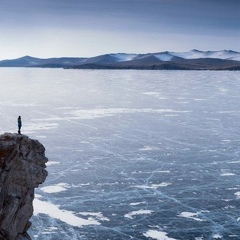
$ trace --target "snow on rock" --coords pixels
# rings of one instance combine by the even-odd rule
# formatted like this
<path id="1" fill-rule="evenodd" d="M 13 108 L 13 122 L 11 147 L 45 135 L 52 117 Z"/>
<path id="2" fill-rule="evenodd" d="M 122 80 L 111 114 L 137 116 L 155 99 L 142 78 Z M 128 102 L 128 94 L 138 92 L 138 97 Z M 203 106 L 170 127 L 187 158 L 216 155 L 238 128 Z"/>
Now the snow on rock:
<path id="1" fill-rule="evenodd" d="M 130 61 L 134 59 L 137 55 L 138 54 L 130 54 L 122 53 L 119 53 L 115 54 L 111 54 L 111 56 L 113 56 L 116 60 L 118 62 Z"/>
<path id="2" fill-rule="evenodd" d="M 104 56 L 109 58 L 114 62 L 124 62 L 128 61 L 137 60 L 150 57 L 153 56 L 162 61 L 170 61 L 175 57 L 177 57 L 185 59 L 189 59 L 208 58 L 213 58 L 226 59 L 240 61 L 240 52 L 236 52 L 231 50 L 209 51 L 202 51 L 194 49 L 186 52 L 172 52 L 168 51 L 153 53 L 138 54 L 134 53 L 113 53 L 105 55 Z M 97 57 L 86 59 L 88 61 L 92 59 L 98 59 L 103 56 L 97 56 Z"/>
<path id="3" fill-rule="evenodd" d="M 170 52 L 168 51 L 156 53 L 140 54 L 130 54 L 124 53 L 110 54 L 110 56 L 114 58 L 116 62 L 122 62 L 135 60 L 151 56 L 155 56 L 158 59 L 162 61 L 170 61 L 175 57 L 183 58 L 184 59 L 190 59 L 209 58 L 213 58 L 227 60 L 231 60 L 240 61 L 240 53 L 238 52 L 233 51 L 229 50 L 211 51 L 202 51 L 194 49 L 186 52 Z"/>
<path id="4" fill-rule="evenodd" d="M 40 184 L 44 182 L 47 176 L 46 165 L 45 165 L 48 160 L 45 156 L 45 148 L 37 140 L 33 140 L 24 135 L 6 133 L 0 136 L 0 212 L 0 239 L 20 239 L 18 240 L 30 239 L 27 233 L 27 231 L 31 225 L 29 220 L 33 214 L 33 210 L 34 188 L 37 188 Z"/>
<path id="5" fill-rule="evenodd" d="M 164 53 L 155 54 L 154 56 L 158 58 L 159 60 L 164 61 L 169 61 L 173 59 L 171 58 L 175 57 L 171 54 L 167 52 L 162 52 Z"/>

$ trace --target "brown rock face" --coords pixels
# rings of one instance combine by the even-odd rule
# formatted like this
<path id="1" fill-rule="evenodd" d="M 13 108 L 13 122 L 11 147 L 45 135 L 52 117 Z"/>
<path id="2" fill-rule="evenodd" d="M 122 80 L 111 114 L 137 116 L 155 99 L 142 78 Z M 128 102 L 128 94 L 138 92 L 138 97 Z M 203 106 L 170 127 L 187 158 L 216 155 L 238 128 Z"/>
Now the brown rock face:
<path id="1" fill-rule="evenodd" d="M 32 225 L 29 221 L 33 213 L 34 188 L 37 188 L 40 184 L 44 182 L 47 176 L 46 166 L 45 164 L 48 160 L 45 156 L 45 148 L 37 140 L 33 140 L 24 135 L 6 133 L 0 136 L 0 239 L 12 240 L 21 239 L 30 239 L 27 233 L 28 228 Z"/>

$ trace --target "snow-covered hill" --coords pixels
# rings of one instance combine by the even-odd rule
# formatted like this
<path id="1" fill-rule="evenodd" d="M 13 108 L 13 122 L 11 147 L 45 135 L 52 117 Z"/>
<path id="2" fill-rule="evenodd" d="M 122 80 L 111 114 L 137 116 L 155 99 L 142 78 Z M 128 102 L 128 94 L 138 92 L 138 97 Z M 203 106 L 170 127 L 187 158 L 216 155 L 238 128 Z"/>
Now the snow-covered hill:
<path id="1" fill-rule="evenodd" d="M 108 61 L 114 62 L 118 62 L 133 61 L 148 58 L 151 56 L 153 56 L 162 61 L 170 61 L 174 58 L 191 59 L 212 58 L 225 60 L 229 60 L 240 61 L 240 52 L 232 51 L 232 50 L 210 51 L 201 51 L 194 49 L 193 50 L 185 52 L 170 52 L 168 51 L 156 53 L 138 54 L 117 53 L 107 54 L 99 56 L 93 58 L 89 58 L 86 62 L 103 62 Z"/>
<path id="2" fill-rule="evenodd" d="M 0 67 L 46 67 L 65 68 L 104 69 L 171 69 L 198 70 L 210 69 L 213 70 L 240 70 L 240 52 L 230 50 L 212 51 L 201 51 L 194 49 L 186 52 L 169 52 L 169 51 L 153 53 L 141 54 L 116 53 L 106 54 L 88 58 L 73 58 L 69 57 L 59 58 L 51 58 L 45 59 L 35 58 L 28 56 L 22 57 L 17 59 L 0 61 Z"/>
<path id="3" fill-rule="evenodd" d="M 184 59 L 192 59 L 209 58 L 213 58 L 225 60 L 231 60 L 240 61 L 240 52 L 233 51 L 231 50 L 211 51 L 201 51 L 194 49 L 193 50 L 185 52 L 170 52 L 168 51 L 156 53 L 138 54 L 116 53 L 118 54 L 109 54 L 98 56 L 99 57 L 106 57 L 110 58 L 114 62 L 121 62 L 142 59 L 146 58 L 150 56 L 154 56 L 158 59 L 162 61 L 170 61 L 175 57 L 181 58 Z M 91 59 L 95 59 L 91 57 L 88 61 Z"/>
<path id="4" fill-rule="evenodd" d="M 179 57 L 185 59 L 190 59 L 209 58 L 215 58 L 225 60 L 231 60 L 240 61 L 240 53 L 238 52 L 233 51 L 229 50 L 215 51 L 200 51 L 195 49 L 187 52 L 169 52 L 159 53 L 158 56 L 160 56 L 166 59 L 166 54 L 169 58 L 170 61 L 172 58 L 173 57 Z"/>

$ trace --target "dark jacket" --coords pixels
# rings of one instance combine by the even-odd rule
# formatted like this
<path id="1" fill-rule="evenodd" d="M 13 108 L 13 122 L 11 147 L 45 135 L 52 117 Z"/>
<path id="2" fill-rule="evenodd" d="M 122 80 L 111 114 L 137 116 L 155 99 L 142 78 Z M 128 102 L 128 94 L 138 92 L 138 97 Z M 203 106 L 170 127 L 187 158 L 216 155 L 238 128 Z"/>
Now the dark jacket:
<path id="1" fill-rule="evenodd" d="M 18 118 L 18 127 L 21 128 L 22 127 L 22 123 L 21 118 Z"/>

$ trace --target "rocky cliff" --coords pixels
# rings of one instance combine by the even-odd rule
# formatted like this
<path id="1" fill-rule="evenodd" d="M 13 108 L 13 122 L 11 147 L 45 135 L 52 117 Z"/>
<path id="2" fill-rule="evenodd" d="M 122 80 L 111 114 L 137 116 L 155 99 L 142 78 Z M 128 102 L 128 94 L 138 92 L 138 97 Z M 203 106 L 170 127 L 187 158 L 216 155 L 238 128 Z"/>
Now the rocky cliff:
<path id="1" fill-rule="evenodd" d="M 27 233 L 27 231 L 31 225 L 29 221 L 33 213 L 34 188 L 38 188 L 39 184 L 43 183 L 47 176 L 46 166 L 45 164 L 48 160 L 45 156 L 45 148 L 37 140 L 33 140 L 24 135 L 6 133 L 0 136 L 0 239 L 5 240 L 16 240 L 30 239 Z"/>

